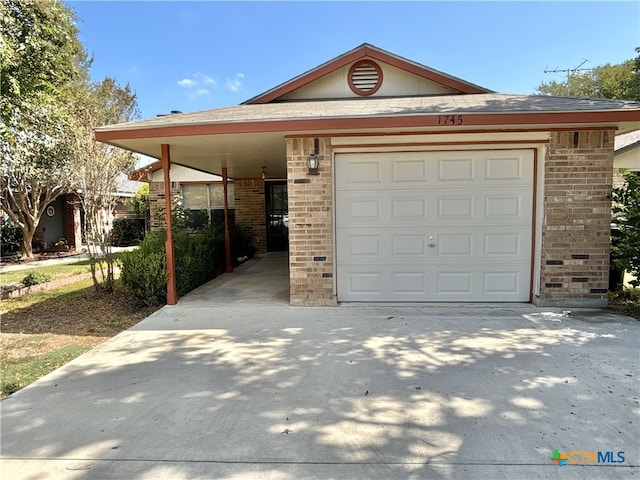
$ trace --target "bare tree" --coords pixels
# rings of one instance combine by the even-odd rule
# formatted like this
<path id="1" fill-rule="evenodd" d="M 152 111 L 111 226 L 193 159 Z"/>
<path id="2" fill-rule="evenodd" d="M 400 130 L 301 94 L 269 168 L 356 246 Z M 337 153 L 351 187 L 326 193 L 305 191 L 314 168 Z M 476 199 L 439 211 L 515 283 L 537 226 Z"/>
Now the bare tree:
<path id="1" fill-rule="evenodd" d="M 136 98 L 128 86 L 120 88 L 112 78 L 107 78 L 100 83 L 90 85 L 78 94 L 73 135 L 74 143 L 74 162 L 75 166 L 72 176 L 72 182 L 78 193 L 85 213 L 85 233 L 91 268 L 95 288 L 111 291 L 114 285 L 114 260 L 111 245 L 111 230 L 114 210 L 118 202 L 117 189 L 117 177 L 134 166 L 136 159 L 131 152 L 99 142 L 94 140 L 93 129 L 97 126 L 128 121 L 137 115 Z"/>

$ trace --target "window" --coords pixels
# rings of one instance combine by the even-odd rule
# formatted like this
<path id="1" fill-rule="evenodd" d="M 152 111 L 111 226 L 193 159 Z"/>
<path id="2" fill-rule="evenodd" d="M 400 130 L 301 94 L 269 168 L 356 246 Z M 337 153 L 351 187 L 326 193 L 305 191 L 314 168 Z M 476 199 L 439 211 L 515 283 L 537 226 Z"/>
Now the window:
<path id="1" fill-rule="evenodd" d="M 182 185 L 183 208 L 189 215 L 192 228 L 199 229 L 208 224 L 223 224 L 224 198 L 224 189 L 222 183 L 212 183 L 210 184 L 188 184 Z M 232 183 L 227 184 L 228 195 L 229 217 L 230 224 L 234 224 L 234 212 L 235 202 L 234 187 Z"/>

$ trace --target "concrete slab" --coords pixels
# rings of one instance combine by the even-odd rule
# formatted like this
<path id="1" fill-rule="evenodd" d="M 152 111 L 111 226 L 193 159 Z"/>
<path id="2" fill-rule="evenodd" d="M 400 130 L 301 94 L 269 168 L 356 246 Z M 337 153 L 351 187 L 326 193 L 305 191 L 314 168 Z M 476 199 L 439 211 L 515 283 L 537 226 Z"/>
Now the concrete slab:
<path id="1" fill-rule="evenodd" d="M 601 311 L 574 311 L 569 314 L 522 305 L 367 305 L 314 308 L 288 306 L 286 298 L 286 264 L 270 257 L 241 266 L 234 275 L 221 277 L 147 319 L 0 403 L 2 410 L 2 478 L 119 479 L 265 478 L 270 479 L 328 478 L 483 478 L 636 478 L 640 472 L 640 322 Z M 589 463 L 590 454 L 572 453 L 573 463 L 560 467 L 549 460 L 556 448 L 562 453 L 602 451 L 602 458 L 624 462 Z"/>

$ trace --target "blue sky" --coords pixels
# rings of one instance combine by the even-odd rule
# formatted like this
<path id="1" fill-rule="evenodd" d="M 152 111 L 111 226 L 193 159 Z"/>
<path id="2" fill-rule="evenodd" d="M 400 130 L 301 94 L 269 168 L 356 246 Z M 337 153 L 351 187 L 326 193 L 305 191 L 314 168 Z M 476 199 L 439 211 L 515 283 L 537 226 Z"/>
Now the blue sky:
<path id="1" fill-rule="evenodd" d="M 238 104 L 366 42 L 412 60 L 499 92 L 531 94 L 542 81 L 562 80 L 562 74 L 545 74 L 543 70 L 572 68 L 587 60 L 584 67 L 621 62 L 635 57 L 635 47 L 640 46 L 640 2 L 542 2 L 416 2 L 236 2 L 66 1 L 77 13 L 81 40 L 94 59 L 91 74 L 96 81 L 110 75 L 122 84 L 129 83 L 137 94 L 142 118 L 149 118 L 171 110 L 194 111 Z"/>

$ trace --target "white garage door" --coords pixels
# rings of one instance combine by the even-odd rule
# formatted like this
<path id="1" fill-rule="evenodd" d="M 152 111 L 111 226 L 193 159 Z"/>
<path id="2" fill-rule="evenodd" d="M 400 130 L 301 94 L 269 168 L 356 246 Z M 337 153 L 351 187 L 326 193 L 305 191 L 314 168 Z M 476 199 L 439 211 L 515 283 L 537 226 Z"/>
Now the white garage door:
<path id="1" fill-rule="evenodd" d="M 530 290 L 534 153 L 530 150 L 489 151 L 469 151 L 336 154 L 336 244 L 338 300 L 343 301 L 411 301 L 415 302 L 442 301 L 529 301 Z"/>

